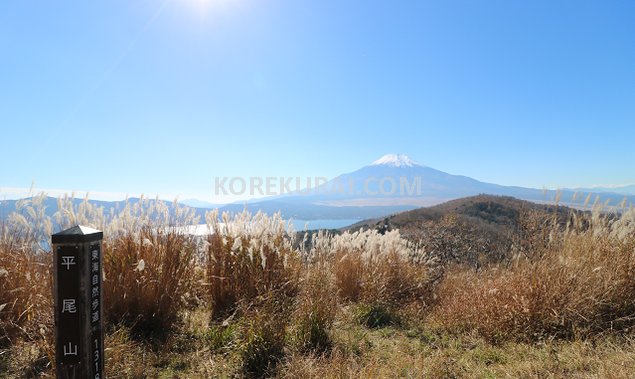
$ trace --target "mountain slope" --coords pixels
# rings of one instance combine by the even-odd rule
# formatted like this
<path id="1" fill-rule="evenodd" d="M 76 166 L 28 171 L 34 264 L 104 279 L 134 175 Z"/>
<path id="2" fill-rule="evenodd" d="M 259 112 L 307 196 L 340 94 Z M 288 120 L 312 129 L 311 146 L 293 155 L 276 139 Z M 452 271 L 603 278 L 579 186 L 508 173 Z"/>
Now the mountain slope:
<path id="1" fill-rule="evenodd" d="M 383 231 L 398 229 L 404 237 L 412 242 L 423 245 L 424 249 L 444 261 L 474 265 L 480 265 L 495 262 L 503 262 L 509 260 L 515 252 L 521 251 L 526 243 L 544 243 L 547 237 L 540 234 L 549 230 L 544 226 L 551 224 L 545 220 L 554 220 L 563 225 L 569 218 L 572 212 L 581 214 L 581 211 L 562 206 L 539 204 L 503 196 L 479 195 L 451 201 L 435 206 L 407 211 L 384 218 L 369 220 L 355 224 L 345 230 L 372 229 Z M 537 237 L 537 241 L 527 241 L 525 230 L 529 228 L 533 231 L 532 236 Z"/>

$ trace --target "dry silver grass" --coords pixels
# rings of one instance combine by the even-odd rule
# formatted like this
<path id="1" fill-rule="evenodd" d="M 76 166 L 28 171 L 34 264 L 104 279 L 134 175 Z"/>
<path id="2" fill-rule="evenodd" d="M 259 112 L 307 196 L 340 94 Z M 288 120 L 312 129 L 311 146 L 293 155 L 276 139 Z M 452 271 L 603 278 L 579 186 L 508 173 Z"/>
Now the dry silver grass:
<path id="1" fill-rule="evenodd" d="M 52 330 L 52 317 L 50 310 L 52 306 L 52 257 L 43 250 L 47 244 L 44 239 L 50 231 L 50 220 L 45 217 L 43 204 L 44 196 L 39 195 L 29 200 L 20 201 L 17 207 L 18 211 L 10 216 L 8 222 L 0 223 L 0 344 L 5 344 L 17 338 L 37 341 L 46 347 L 51 338 Z"/>
<path id="2" fill-rule="evenodd" d="M 338 293 L 343 300 L 382 304 L 392 307 L 397 307 L 416 302 L 423 307 L 430 304 L 432 293 L 432 282 L 430 273 L 432 265 L 424 253 L 401 237 L 397 230 L 381 234 L 373 230 L 350 232 L 335 236 L 324 233 L 319 233 L 313 237 L 313 249 L 304 255 L 310 257 L 316 254 L 322 254 L 329 257 Z"/>
<path id="3" fill-rule="evenodd" d="M 223 224 L 219 222 L 217 212 L 208 212 L 206 219 L 211 232 L 207 242 L 207 277 L 209 289 L 209 296 L 213 318 L 223 317 L 235 311 L 239 304 L 246 308 L 274 294 L 288 299 L 296 295 L 299 287 L 301 264 L 300 254 L 292 247 L 292 234 L 287 231 L 287 226 L 279 214 L 269 217 L 261 213 L 252 215 L 247 212 L 232 216 L 223 213 Z"/>
<path id="4" fill-rule="evenodd" d="M 294 311 L 292 316 L 293 324 L 292 338 L 295 346 L 300 352 L 312 354 L 323 354 L 328 352 L 332 346 L 332 340 L 333 326 L 338 306 L 335 282 L 332 267 L 332 262 L 322 255 L 314 257 L 303 272 L 300 292 L 297 297 Z"/>
<path id="5" fill-rule="evenodd" d="M 167 332 L 178 319 L 178 313 L 185 308 L 195 289 L 197 243 L 193 236 L 183 233 L 183 227 L 196 222 L 192 212 L 173 204 L 171 209 L 161 201 L 150 202 L 142 198 L 139 203 L 127 204 L 109 225 L 110 232 L 104 242 L 104 266 L 105 276 L 104 285 L 105 317 L 111 322 L 116 324 L 122 321 L 134 326 L 134 331 L 144 333 Z"/>
<path id="6" fill-rule="evenodd" d="M 607 332 L 627 329 L 635 325 L 635 237 L 632 211 L 617 219 L 595 214 L 589 221 L 574 217 L 565 230 L 555 227 L 550 234 L 550 240 L 542 254 L 520 257 L 512 267 L 492 267 L 479 272 L 460 270 L 449 273 L 439 289 L 439 303 L 433 312 L 431 319 L 451 331 L 460 332 L 475 330 L 491 340 L 517 339 L 530 340 L 558 337 L 585 337 Z"/>

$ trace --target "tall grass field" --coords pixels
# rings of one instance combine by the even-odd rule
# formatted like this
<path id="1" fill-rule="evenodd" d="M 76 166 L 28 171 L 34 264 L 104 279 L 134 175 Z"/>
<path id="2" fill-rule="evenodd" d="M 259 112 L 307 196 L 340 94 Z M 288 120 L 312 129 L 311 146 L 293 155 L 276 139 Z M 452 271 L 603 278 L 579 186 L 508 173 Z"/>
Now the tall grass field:
<path id="1" fill-rule="evenodd" d="M 87 200 L 75 206 L 70 198 L 59 198 L 58 211 L 52 218 L 45 215 L 42 195 L 18 202 L 17 210 L 0 223 L 0 378 L 53 378 L 55 365 L 50 234 L 80 223 L 104 231 L 104 311 L 106 323 L 105 362 L 106 378 L 262 378 L 634 378 L 635 371 L 635 210 L 623 209 L 619 212 L 573 212 L 565 219 L 527 212 L 507 258 L 476 266 L 443 261 L 443 253 L 403 237 L 398 230 L 359 230 L 340 232 L 294 232 L 280 215 L 207 213 L 205 220 L 198 220 L 189 208 L 150 199 L 128 204 L 117 213 L 107 214 Z M 207 235 L 187 234 L 189 225 L 207 223 Z"/>

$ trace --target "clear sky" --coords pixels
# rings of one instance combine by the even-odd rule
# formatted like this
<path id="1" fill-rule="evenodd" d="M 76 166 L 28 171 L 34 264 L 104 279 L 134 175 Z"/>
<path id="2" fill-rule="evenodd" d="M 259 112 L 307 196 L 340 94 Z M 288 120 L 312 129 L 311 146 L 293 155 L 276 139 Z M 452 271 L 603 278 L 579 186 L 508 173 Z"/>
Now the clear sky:
<path id="1" fill-rule="evenodd" d="M 485 1 L 257 0 L 138 0 L 46 1 L 0 1 L 0 187 L 36 187 L 105 192 L 191 197 L 211 200 L 214 176 L 333 176 L 359 168 L 387 153 L 403 153 L 420 162 L 440 170 L 500 184 L 538 187 L 581 186 L 635 183 L 635 1 Z"/>

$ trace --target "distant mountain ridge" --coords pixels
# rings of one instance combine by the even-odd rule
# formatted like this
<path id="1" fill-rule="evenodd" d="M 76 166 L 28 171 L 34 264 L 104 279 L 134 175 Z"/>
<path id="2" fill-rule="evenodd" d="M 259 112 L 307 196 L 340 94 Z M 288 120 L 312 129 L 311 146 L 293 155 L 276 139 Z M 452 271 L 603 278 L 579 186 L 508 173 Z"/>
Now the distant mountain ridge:
<path id="1" fill-rule="evenodd" d="M 207 201 L 192 198 L 190 199 L 185 199 L 180 201 L 181 204 L 191 207 L 196 208 L 214 209 L 222 206 L 222 204 L 218 204 L 209 202 Z"/>
<path id="2" fill-rule="evenodd" d="M 635 195 L 596 191 L 554 190 L 546 190 L 513 186 L 505 186 L 483 182 L 466 176 L 449 174 L 418 163 L 404 154 L 388 154 L 353 172 L 340 175 L 317 188 L 312 189 L 302 194 L 294 193 L 247 203 L 236 203 L 223 206 L 220 210 L 237 211 L 246 208 L 253 211 L 260 210 L 268 212 L 276 209 L 289 216 L 304 219 L 312 219 L 317 217 L 338 218 L 364 218 L 363 214 L 378 213 L 378 217 L 425 206 L 431 206 L 456 199 L 483 194 L 505 196 L 541 203 L 555 203 L 575 207 L 583 207 L 587 196 L 591 207 L 596 201 L 602 204 L 616 205 L 625 200 L 629 203 L 635 203 Z M 404 191 L 399 187 L 402 182 L 406 183 Z M 396 191 L 389 191 L 392 185 Z M 416 184 L 416 192 L 411 191 Z"/>
<path id="3" fill-rule="evenodd" d="M 621 193 L 599 190 L 575 190 L 565 189 L 560 191 L 497 185 L 480 181 L 466 176 L 450 174 L 418 163 L 404 154 L 387 154 L 360 169 L 340 175 L 316 188 L 311 188 L 303 191 L 223 205 L 214 204 L 194 199 L 184 200 L 182 204 L 192 206 L 203 221 L 205 212 L 212 208 L 218 207 L 220 211 L 241 212 L 246 209 L 252 212 L 262 211 L 268 214 L 280 212 L 285 219 L 308 220 L 361 220 L 385 216 L 426 206 L 431 206 L 456 199 L 483 194 L 512 197 L 539 203 L 555 203 L 575 207 L 591 206 L 596 202 L 615 206 L 625 200 L 627 204 L 635 202 L 635 195 L 626 192 Z M 123 201 L 91 201 L 109 210 L 123 208 Z M 6 200 L 0 208 L 0 219 L 15 207 L 15 200 Z M 49 198 L 47 203 L 52 212 L 58 207 L 54 198 Z M 622 189 L 630 193 L 630 186 Z M 130 198 L 133 202 L 139 199 Z"/>
<path id="4" fill-rule="evenodd" d="M 127 200 L 115 201 L 89 200 L 92 205 L 103 208 L 104 215 L 108 215 L 112 213 L 116 213 L 124 209 L 126 202 L 131 205 L 136 204 L 142 199 L 138 198 L 128 198 Z M 2 200 L 0 203 L 0 220 L 6 219 L 10 213 L 15 212 L 18 200 Z M 58 199 L 54 197 L 48 196 L 43 201 L 46 216 L 52 216 L 59 210 L 58 203 Z M 204 222 L 205 212 L 210 210 L 206 208 L 202 208 L 190 207 L 194 209 L 195 215 L 200 218 L 201 222 Z M 74 206 L 77 207 L 85 200 L 81 198 L 73 198 L 71 200 Z M 157 200 L 153 199 L 143 199 L 150 204 L 152 204 Z M 163 201 L 167 204 L 171 204 L 171 201 Z"/>
<path id="5" fill-rule="evenodd" d="M 620 186 L 613 186 L 609 187 L 605 186 L 598 186 L 583 188 L 575 188 L 569 190 L 573 191 L 584 192 L 607 193 L 612 193 L 624 195 L 635 195 L 635 185 L 622 185 Z"/>

